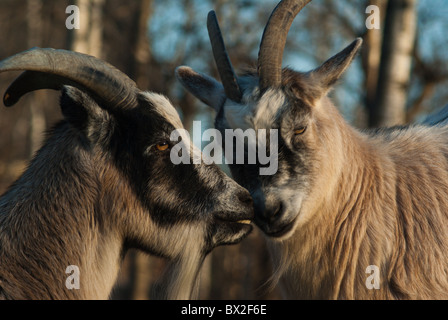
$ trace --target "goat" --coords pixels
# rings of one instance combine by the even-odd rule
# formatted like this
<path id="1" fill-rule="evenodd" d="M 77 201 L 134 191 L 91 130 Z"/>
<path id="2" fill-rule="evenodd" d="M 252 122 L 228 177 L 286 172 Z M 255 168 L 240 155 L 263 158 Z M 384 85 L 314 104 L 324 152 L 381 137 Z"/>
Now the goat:
<path id="1" fill-rule="evenodd" d="M 64 119 L 49 132 L 44 143 L 23 174 L 0 199 L 0 299 L 108 299 L 117 277 L 121 261 L 129 248 L 137 248 L 147 253 L 166 258 L 170 261 L 165 273 L 155 291 L 155 299 L 187 299 L 194 297 L 198 273 L 205 257 L 215 246 L 238 243 L 252 230 L 253 204 L 248 191 L 229 178 L 215 165 L 173 165 L 170 160 L 171 132 L 183 127 L 178 114 L 167 98 L 158 94 L 140 91 L 132 80 L 109 64 L 91 56 L 63 50 L 33 48 L 0 62 L 0 72 L 20 70 L 24 71 L 5 92 L 4 102 L 7 107 L 13 105 L 27 92 L 45 88 L 62 90 L 60 105 Z M 79 290 L 65 285 L 69 275 L 65 273 L 68 266 L 77 266 L 79 270 Z"/>
<path id="2" fill-rule="evenodd" d="M 278 129 L 278 172 L 271 176 L 260 176 L 248 164 L 230 166 L 234 179 L 250 191 L 254 201 L 256 225 L 265 233 L 274 266 L 271 285 L 279 284 L 285 298 L 294 299 L 448 299 L 448 127 L 441 125 L 415 125 L 363 131 L 354 128 L 345 121 L 327 95 L 353 60 L 362 43 L 358 38 L 346 48 L 310 72 L 297 72 L 288 68 L 282 68 L 282 57 L 287 34 L 294 18 L 311 1 L 283 0 L 274 10 L 265 28 L 260 46 L 257 70 L 237 76 L 229 60 L 214 12 L 209 13 L 208 24 L 210 39 L 222 84 L 210 77 L 186 67 L 176 68 L 176 76 L 187 90 L 217 111 L 215 127 L 220 130 L 228 128 Z M 428 120 L 428 124 L 442 122 L 446 115 L 445 111 Z"/>

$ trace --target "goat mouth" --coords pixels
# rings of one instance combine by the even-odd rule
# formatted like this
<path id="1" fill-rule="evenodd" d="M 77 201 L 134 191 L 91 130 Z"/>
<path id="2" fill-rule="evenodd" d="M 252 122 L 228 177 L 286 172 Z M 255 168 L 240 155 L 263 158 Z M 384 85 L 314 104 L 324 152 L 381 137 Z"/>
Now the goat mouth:
<path id="1" fill-rule="evenodd" d="M 223 223 L 239 224 L 244 225 L 250 225 L 254 219 L 254 213 L 250 211 L 249 212 L 239 211 L 220 211 L 213 214 L 217 221 Z"/>
<path id="2" fill-rule="evenodd" d="M 212 242 L 215 246 L 220 245 L 236 244 L 243 240 L 253 229 L 254 212 L 249 208 L 246 210 L 229 210 L 217 211 L 212 214 L 213 220 L 212 229 Z"/>
<path id="3" fill-rule="evenodd" d="M 230 215 L 215 217 L 214 222 L 212 228 L 212 246 L 215 247 L 221 245 L 229 245 L 236 244 L 242 241 L 253 230 L 252 217 L 250 218 L 246 216 L 242 217 L 240 213 L 239 215 Z M 230 218 L 233 216 L 236 218 Z"/>
<path id="4" fill-rule="evenodd" d="M 295 218 L 292 222 L 285 223 L 279 226 L 273 226 L 268 224 L 258 223 L 257 224 L 266 235 L 272 238 L 281 238 L 292 230 L 295 224 Z"/>
<path id="5" fill-rule="evenodd" d="M 252 219 L 250 218 L 243 218 L 238 220 L 234 220 L 219 218 L 217 218 L 217 222 L 221 224 L 232 225 L 243 227 L 251 226 L 252 224 Z"/>
<path id="6" fill-rule="evenodd" d="M 216 223 L 230 230 L 230 232 L 236 233 L 240 233 L 243 231 L 244 233 L 248 233 L 252 230 L 253 226 L 252 224 L 253 218 L 253 216 L 241 216 L 241 214 L 234 213 L 232 214 L 226 214 L 225 217 L 219 216 L 216 219 Z"/>
<path id="7" fill-rule="evenodd" d="M 243 224 L 249 224 L 247 225 L 251 224 L 252 221 L 250 220 L 238 220 L 240 221 L 236 221 L 236 223 Z"/>

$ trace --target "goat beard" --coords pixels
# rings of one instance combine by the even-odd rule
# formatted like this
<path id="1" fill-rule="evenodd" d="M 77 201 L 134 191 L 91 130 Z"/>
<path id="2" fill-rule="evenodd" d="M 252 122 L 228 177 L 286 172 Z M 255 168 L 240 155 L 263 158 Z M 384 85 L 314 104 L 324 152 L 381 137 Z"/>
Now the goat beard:
<path id="1" fill-rule="evenodd" d="M 161 300 L 184 300 L 197 299 L 199 291 L 199 276 L 202 265 L 205 258 L 205 254 L 198 252 L 188 252 L 169 261 L 160 280 L 155 284 L 151 291 L 150 299 Z"/>

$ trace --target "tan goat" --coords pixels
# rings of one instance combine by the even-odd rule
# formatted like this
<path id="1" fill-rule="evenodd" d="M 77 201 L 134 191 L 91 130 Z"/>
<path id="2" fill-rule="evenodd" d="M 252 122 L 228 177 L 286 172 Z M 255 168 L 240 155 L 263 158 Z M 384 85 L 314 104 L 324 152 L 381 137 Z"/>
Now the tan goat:
<path id="1" fill-rule="evenodd" d="M 309 1 L 286 0 L 281 2 L 273 12 L 265 30 L 260 48 L 258 70 L 238 77 L 234 74 L 223 44 L 214 14 L 209 15 L 209 33 L 223 84 L 183 66 L 177 69 L 177 77 L 187 89 L 218 112 L 215 125 L 220 131 L 229 128 L 278 129 L 278 172 L 271 176 L 261 176 L 248 165 L 231 165 L 233 177 L 250 191 L 254 199 L 256 215 L 255 222 L 266 235 L 275 269 L 272 284 L 280 282 L 285 298 L 330 299 L 448 299 L 448 128 L 443 126 L 412 126 L 363 131 L 350 127 L 326 95 L 352 61 L 362 42 L 358 39 L 318 68 L 306 73 L 281 68 L 283 51 L 288 31 L 293 19 Z"/>

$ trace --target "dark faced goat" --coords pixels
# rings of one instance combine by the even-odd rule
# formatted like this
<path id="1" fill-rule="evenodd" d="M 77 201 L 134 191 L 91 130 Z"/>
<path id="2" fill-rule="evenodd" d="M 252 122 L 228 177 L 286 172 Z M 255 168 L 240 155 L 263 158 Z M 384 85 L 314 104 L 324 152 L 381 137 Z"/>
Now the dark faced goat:
<path id="1" fill-rule="evenodd" d="M 222 131 L 227 128 L 278 129 L 278 171 L 273 175 L 260 176 L 254 165 L 231 165 L 232 176 L 252 193 L 255 206 L 255 222 L 266 235 L 276 270 L 272 280 L 279 280 L 286 298 L 325 299 L 448 299 L 448 128 L 440 124 L 431 126 L 417 125 L 365 131 L 358 130 L 347 124 L 328 97 L 328 93 L 352 61 L 361 44 L 360 38 L 316 69 L 305 73 L 282 68 L 282 57 L 288 31 L 294 18 L 309 1 L 283 0 L 274 10 L 265 29 L 259 51 L 258 70 L 236 77 L 226 53 L 215 15 L 211 12 L 208 24 L 213 50 L 223 84 L 185 67 L 177 69 L 177 76 L 187 89 L 217 111 L 215 126 Z M 446 110 L 425 123 L 432 124 L 443 122 L 446 115 Z"/>
<path id="2" fill-rule="evenodd" d="M 62 90 L 60 105 L 64 119 L 50 131 L 43 146 L 37 153 L 24 173 L 0 199 L 0 299 L 108 299 L 122 260 L 128 248 L 136 248 L 148 253 L 167 258 L 170 262 L 156 294 L 155 298 L 184 299 L 192 297 L 199 270 L 205 256 L 217 245 L 238 243 L 251 229 L 247 221 L 253 218 L 253 206 L 249 193 L 228 177 L 214 165 L 174 165 L 170 160 L 171 132 L 182 127 L 180 119 L 174 108 L 164 96 L 139 90 L 132 80 L 109 64 L 90 56 L 62 50 L 36 48 L 16 55 L 0 62 L 0 72 L 20 70 L 24 71 L 9 88 L 4 97 L 4 105 L 11 106 L 29 91 L 48 88 Z M 79 289 L 66 287 L 67 266 L 76 266 L 79 271 Z"/>

